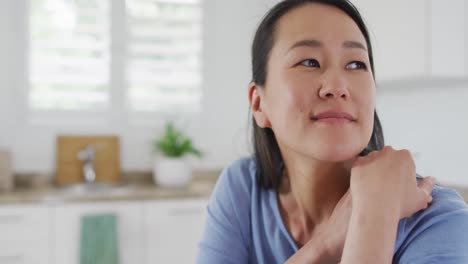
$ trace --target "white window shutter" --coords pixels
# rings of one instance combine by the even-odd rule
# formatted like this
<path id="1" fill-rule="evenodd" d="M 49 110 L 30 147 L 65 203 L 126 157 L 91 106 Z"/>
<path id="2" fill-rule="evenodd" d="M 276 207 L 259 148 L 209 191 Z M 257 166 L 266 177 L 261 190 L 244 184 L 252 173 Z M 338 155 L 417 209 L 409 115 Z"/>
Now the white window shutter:
<path id="1" fill-rule="evenodd" d="M 30 0 L 30 74 L 29 107 L 34 110 L 101 110 L 109 107 L 110 34 L 110 15 L 109 0 Z"/>
<path id="2" fill-rule="evenodd" d="M 196 111 L 200 108 L 201 86 L 202 19 L 202 13 L 201 0 L 126 0 L 128 28 L 128 49 L 127 82 L 129 87 L 127 99 L 132 112 Z"/>

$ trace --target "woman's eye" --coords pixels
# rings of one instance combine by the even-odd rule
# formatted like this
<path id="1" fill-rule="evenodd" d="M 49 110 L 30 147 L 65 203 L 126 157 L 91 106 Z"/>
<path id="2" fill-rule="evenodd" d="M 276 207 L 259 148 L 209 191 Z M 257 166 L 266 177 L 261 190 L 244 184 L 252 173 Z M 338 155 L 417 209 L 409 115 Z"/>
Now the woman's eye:
<path id="1" fill-rule="evenodd" d="M 350 62 L 346 67 L 348 69 L 367 69 L 367 67 L 365 63 L 358 61 L 352 61 L 354 62 Z"/>
<path id="2" fill-rule="evenodd" d="M 320 67 L 320 65 L 318 61 L 314 59 L 307 59 L 302 61 L 299 63 L 303 66 L 310 67 Z"/>

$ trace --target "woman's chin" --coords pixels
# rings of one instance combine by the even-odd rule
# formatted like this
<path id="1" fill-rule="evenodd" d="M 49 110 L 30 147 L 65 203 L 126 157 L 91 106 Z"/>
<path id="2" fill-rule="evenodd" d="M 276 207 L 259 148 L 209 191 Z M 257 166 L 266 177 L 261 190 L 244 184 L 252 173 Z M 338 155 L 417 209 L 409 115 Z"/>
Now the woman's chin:
<path id="1" fill-rule="evenodd" d="M 363 150 L 359 148 L 361 147 L 351 146 L 337 146 L 333 147 L 328 147 L 323 149 L 316 152 L 314 156 L 319 160 L 333 162 L 339 162 L 348 161 L 356 157 Z"/>

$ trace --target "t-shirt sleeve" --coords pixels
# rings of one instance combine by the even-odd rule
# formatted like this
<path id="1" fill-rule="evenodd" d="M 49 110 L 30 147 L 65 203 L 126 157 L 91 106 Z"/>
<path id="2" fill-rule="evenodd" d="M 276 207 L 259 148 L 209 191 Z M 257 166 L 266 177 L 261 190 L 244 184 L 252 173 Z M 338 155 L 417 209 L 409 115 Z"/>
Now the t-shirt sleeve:
<path id="1" fill-rule="evenodd" d="M 405 219 L 404 230 L 404 240 L 399 249 L 394 259 L 393 263 L 406 264 L 455 264 L 468 263 L 468 209 L 466 204 L 462 197 L 453 190 L 437 186 L 433 190 L 433 201 L 429 208 Z"/>
<path id="2" fill-rule="evenodd" d="M 197 260 L 197 264 L 231 264 L 248 263 L 249 253 L 248 237 L 250 232 L 250 212 L 250 194 L 249 169 L 247 160 L 240 160 L 235 162 L 225 169 L 220 176 L 211 196 L 207 209 L 207 214 L 206 221 L 202 238 L 199 244 L 199 250 Z"/>

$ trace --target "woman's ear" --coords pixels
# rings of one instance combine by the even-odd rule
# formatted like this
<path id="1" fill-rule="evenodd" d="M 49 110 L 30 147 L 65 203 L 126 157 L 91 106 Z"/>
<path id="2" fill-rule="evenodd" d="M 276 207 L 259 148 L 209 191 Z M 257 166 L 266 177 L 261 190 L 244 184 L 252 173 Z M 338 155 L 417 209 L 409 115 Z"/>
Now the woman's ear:
<path id="1" fill-rule="evenodd" d="M 250 109 L 255 120 L 258 126 L 262 128 L 271 128 L 271 123 L 264 108 L 263 107 L 265 98 L 264 97 L 264 92 L 263 88 L 257 85 L 253 82 L 252 81 L 249 85 L 249 93 L 248 93 L 250 105 Z"/>

